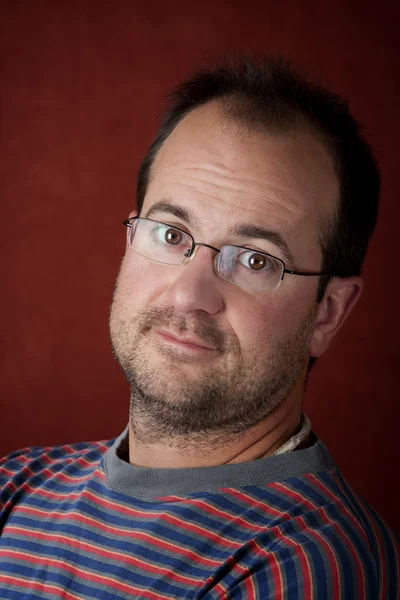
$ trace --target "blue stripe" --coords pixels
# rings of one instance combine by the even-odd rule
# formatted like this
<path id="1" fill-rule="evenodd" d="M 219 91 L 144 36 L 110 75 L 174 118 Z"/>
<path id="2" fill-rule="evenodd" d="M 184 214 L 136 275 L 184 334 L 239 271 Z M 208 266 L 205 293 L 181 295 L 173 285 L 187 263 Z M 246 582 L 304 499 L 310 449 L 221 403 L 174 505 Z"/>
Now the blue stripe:
<path id="1" fill-rule="evenodd" d="M 294 488 L 311 498 L 319 507 L 323 507 L 327 513 L 342 531 L 346 533 L 361 563 L 360 568 L 363 570 L 366 577 L 366 587 L 375 588 L 376 582 L 376 564 L 372 560 L 370 549 L 365 543 L 364 539 L 360 535 L 355 525 L 351 522 L 351 518 L 344 513 L 342 506 L 339 502 L 341 500 L 351 513 L 355 519 L 359 522 L 358 514 L 354 514 L 353 509 L 336 484 L 328 474 L 324 473 L 321 478 L 326 486 L 332 490 L 332 493 L 339 497 L 338 501 L 331 499 L 329 503 L 324 505 L 324 497 L 320 496 L 318 492 L 309 482 L 296 480 L 291 482 Z M 365 529 L 360 522 L 360 528 Z M 369 523 L 366 530 L 370 529 Z M 345 550 L 346 554 L 349 551 Z"/>
<path id="2" fill-rule="evenodd" d="M 316 576 L 312 578 L 312 585 L 315 599 L 322 599 L 330 597 L 331 591 L 328 586 L 328 574 L 326 570 L 324 558 L 325 550 L 321 548 L 318 542 L 309 535 L 307 531 L 299 530 L 293 521 L 287 521 L 282 523 L 279 529 L 285 535 L 289 537 L 296 543 L 302 547 L 306 555 L 311 568 L 314 572 Z M 282 546 L 282 541 L 276 539 L 275 544 L 278 548 Z"/>
<path id="3" fill-rule="evenodd" d="M 27 542 L 23 540 L 14 540 L 13 548 L 24 550 L 44 559 L 55 559 L 77 568 L 81 567 L 100 576 L 104 576 L 106 565 L 107 569 L 106 576 L 120 580 L 128 585 L 135 585 L 144 589 L 151 584 L 156 588 L 159 584 L 155 581 L 168 579 L 168 587 L 172 589 L 170 595 L 174 596 L 182 591 L 182 586 L 188 585 L 175 582 L 166 575 L 150 573 L 138 566 L 130 566 L 120 562 L 115 563 L 110 559 L 105 558 L 101 561 L 93 557 L 89 558 L 82 553 L 78 554 L 75 549 L 70 550 L 67 546 L 44 545 L 37 542 Z M 58 572 L 61 567 L 52 566 L 45 572 L 53 574 L 51 579 L 53 583 L 61 578 L 64 584 L 70 579 L 68 573 Z M 184 573 L 186 563 L 180 560 L 176 561 L 166 559 L 167 564 L 159 565 L 164 568 L 173 567 L 172 572 L 177 573 Z M 29 561 L 20 565 L 22 569 L 26 569 L 29 573 L 36 570 L 40 571 L 44 568 L 41 564 L 28 566 Z M 11 566 L 10 573 L 14 574 L 13 559 L 7 559 L 11 562 L 5 563 L 3 572 L 7 573 L 6 568 Z M 199 586 L 208 573 L 202 571 L 199 575 Z M 147 560 L 149 567 L 156 566 Z M 187 577 L 194 576 L 192 571 Z M 79 578 L 79 573 L 73 577 Z M 122 544 L 120 550 L 124 551 Z"/>
<path id="4" fill-rule="evenodd" d="M 133 535 L 131 541 L 126 538 L 112 538 L 92 530 L 87 530 L 79 525 L 54 523 L 54 526 L 47 528 L 43 526 L 37 531 L 37 520 L 15 515 L 12 520 L 12 525 L 31 529 L 38 532 L 42 531 L 54 534 L 60 534 L 68 536 L 78 541 L 82 540 L 90 544 L 94 544 L 104 549 L 109 549 L 118 552 L 125 551 L 131 555 L 150 563 L 150 557 L 154 557 L 154 563 L 164 567 L 169 558 L 165 558 L 166 551 L 162 555 L 155 545 L 154 551 L 140 545 L 142 541 L 136 541 Z M 184 540 L 173 531 L 165 529 L 163 533 L 166 541 L 173 542 L 172 536 L 185 548 L 199 553 L 206 558 L 222 561 L 227 559 L 230 555 L 230 551 L 220 551 L 211 543 L 207 543 L 203 540 L 187 536 Z M 23 549 L 24 544 L 36 544 L 28 538 L 19 538 L 17 534 L 13 534 L 12 541 Z M 192 563 L 193 574 L 204 578 L 204 570 L 210 567 L 199 566 L 195 567 Z M 185 573 L 187 563 L 183 557 L 178 561 Z M 176 559 L 179 555 L 179 549 L 176 554 L 170 551 L 170 557 Z M 163 556 L 166 563 L 159 562 Z M 155 535 L 156 539 L 162 539 L 160 535 Z M 159 534 L 161 527 L 157 527 Z M 64 543 L 60 542 L 64 548 Z"/>
<path id="5" fill-rule="evenodd" d="M 79 583 L 68 575 L 63 575 L 52 570 L 47 569 L 45 573 L 45 577 L 40 576 L 41 567 L 39 564 L 37 568 L 8 562 L 4 566 L 8 567 L 7 571 L 2 572 L 8 575 L 20 576 L 29 580 L 30 579 L 35 582 L 57 585 L 63 590 L 83 596 L 85 599 L 92 598 L 98 598 L 98 589 L 88 585 Z M 109 588 L 102 597 L 102 600 L 122 600 L 117 590 L 114 594 Z M 37 596 L 33 596 L 40 598 L 41 591 L 36 591 Z"/>

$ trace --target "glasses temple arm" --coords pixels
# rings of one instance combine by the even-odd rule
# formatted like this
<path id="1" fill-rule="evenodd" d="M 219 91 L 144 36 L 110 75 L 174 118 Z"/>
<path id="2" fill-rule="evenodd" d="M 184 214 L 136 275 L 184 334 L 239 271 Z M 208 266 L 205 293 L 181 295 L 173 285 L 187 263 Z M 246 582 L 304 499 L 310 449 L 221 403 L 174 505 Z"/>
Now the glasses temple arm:
<path id="1" fill-rule="evenodd" d="M 301 276 L 325 276 L 336 277 L 340 277 L 340 275 L 324 272 L 303 272 L 299 271 L 291 270 L 285 268 L 283 273 L 286 273 Z"/>

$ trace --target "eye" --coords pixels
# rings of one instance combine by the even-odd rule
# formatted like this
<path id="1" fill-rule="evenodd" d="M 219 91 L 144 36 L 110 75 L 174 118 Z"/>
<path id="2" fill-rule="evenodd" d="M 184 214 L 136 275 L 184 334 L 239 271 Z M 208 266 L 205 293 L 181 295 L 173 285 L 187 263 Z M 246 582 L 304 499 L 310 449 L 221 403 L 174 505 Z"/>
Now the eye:
<path id="1" fill-rule="evenodd" d="M 265 256 L 260 254 L 254 253 L 252 254 L 251 254 L 248 260 L 248 263 L 251 269 L 256 270 L 262 270 L 265 266 L 267 261 Z"/>
<path id="2" fill-rule="evenodd" d="M 166 243 L 169 245 L 178 245 L 182 242 L 184 237 L 182 233 L 178 230 L 174 228 L 163 225 L 159 225 L 154 230 L 158 238 L 161 243 Z"/>
<path id="3" fill-rule="evenodd" d="M 165 233 L 165 241 L 166 241 L 170 244 L 174 245 L 178 245 L 182 240 L 183 236 L 181 232 L 175 229 L 171 228 L 169 228 Z"/>
<path id="4" fill-rule="evenodd" d="M 247 251 L 240 254 L 238 258 L 239 262 L 244 266 L 254 271 L 259 271 L 268 270 L 269 268 L 273 268 L 274 261 L 267 256 L 260 253 Z"/>

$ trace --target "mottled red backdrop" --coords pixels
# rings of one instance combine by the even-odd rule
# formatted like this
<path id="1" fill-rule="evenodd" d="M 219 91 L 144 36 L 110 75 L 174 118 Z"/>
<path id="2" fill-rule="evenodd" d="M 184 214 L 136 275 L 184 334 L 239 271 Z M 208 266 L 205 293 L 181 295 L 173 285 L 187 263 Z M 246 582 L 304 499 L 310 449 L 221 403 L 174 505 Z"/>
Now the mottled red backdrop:
<path id="1" fill-rule="evenodd" d="M 366 291 L 350 320 L 326 355 L 318 362 L 310 380 L 305 407 L 319 436 L 325 441 L 350 482 L 396 528 L 400 531 L 399 498 L 399 333 L 399 148 L 399 19 L 389 2 L 307 1 L 226 2 L 58 0 L 2 0 L 0 7 L 1 215 L 1 296 L 0 455 L 25 445 L 50 444 L 114 437 L 125 426 L 128 416 L 128 388 L 111 354 L 106 325 L 116 272 L 124 250 L 125 231 L 121 223 L 135 204 L 134 184 L 137 168 L 155 129 L 163 95 L 189 70 L 220 54 L 232 51 L 279 52 L 290 56 L 308 75 L 315 76 L 347 96 L 379 158 L 384 179 L 380 219 L 365 265 Z"/>

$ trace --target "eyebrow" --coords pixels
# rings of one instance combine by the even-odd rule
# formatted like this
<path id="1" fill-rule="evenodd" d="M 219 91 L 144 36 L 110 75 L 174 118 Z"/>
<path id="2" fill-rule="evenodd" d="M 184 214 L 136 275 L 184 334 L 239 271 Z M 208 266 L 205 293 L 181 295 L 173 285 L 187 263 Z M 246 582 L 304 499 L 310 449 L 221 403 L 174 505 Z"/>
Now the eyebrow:
<path id="1" fill-rule="evenodd" d="M 165 200 L 161 200 L 152 205 L 148 211 L 147 210 L 146 218 L 148 218 L 154 214 L 154 213 L 163 212 L 171 214 L 183 220 L 192 225 L 196 225 L 197 221 L 192 213 L 188 210 L 173 203 L 166 199 Z"/>
<path id="2" fill-rule="evenodd" d="M 284 239 L 281 234 L 275 231 L 251 224 L 238 224 L 228 231 L 228 235 L 236 235 L 258 239 L 262 239 L 268 241 L 277 247 L 281 251 L 285 258 L 289 263 L 294 264 L 294 257 L 287 243 Z"/>
<path id="3" fill-rule="evenodd" d="M 243 223 L 234 226 L 228 230 L 228 235 L 234 235 L 257 239 L 262 239 L 268 241 L 277 247 L 283 254 L 285 258 L 289 263 L 294 264 L 294 257 L 287 243 L 280 233 L 249 223 Z M 179 206 L 166 199 L 154 203 L 147 212 L 146 219 L 158 212 L 163 212 L 171 214 L 191 225 L 196 225 L 197 221 L 192 213 L 185 208 Z"/>

